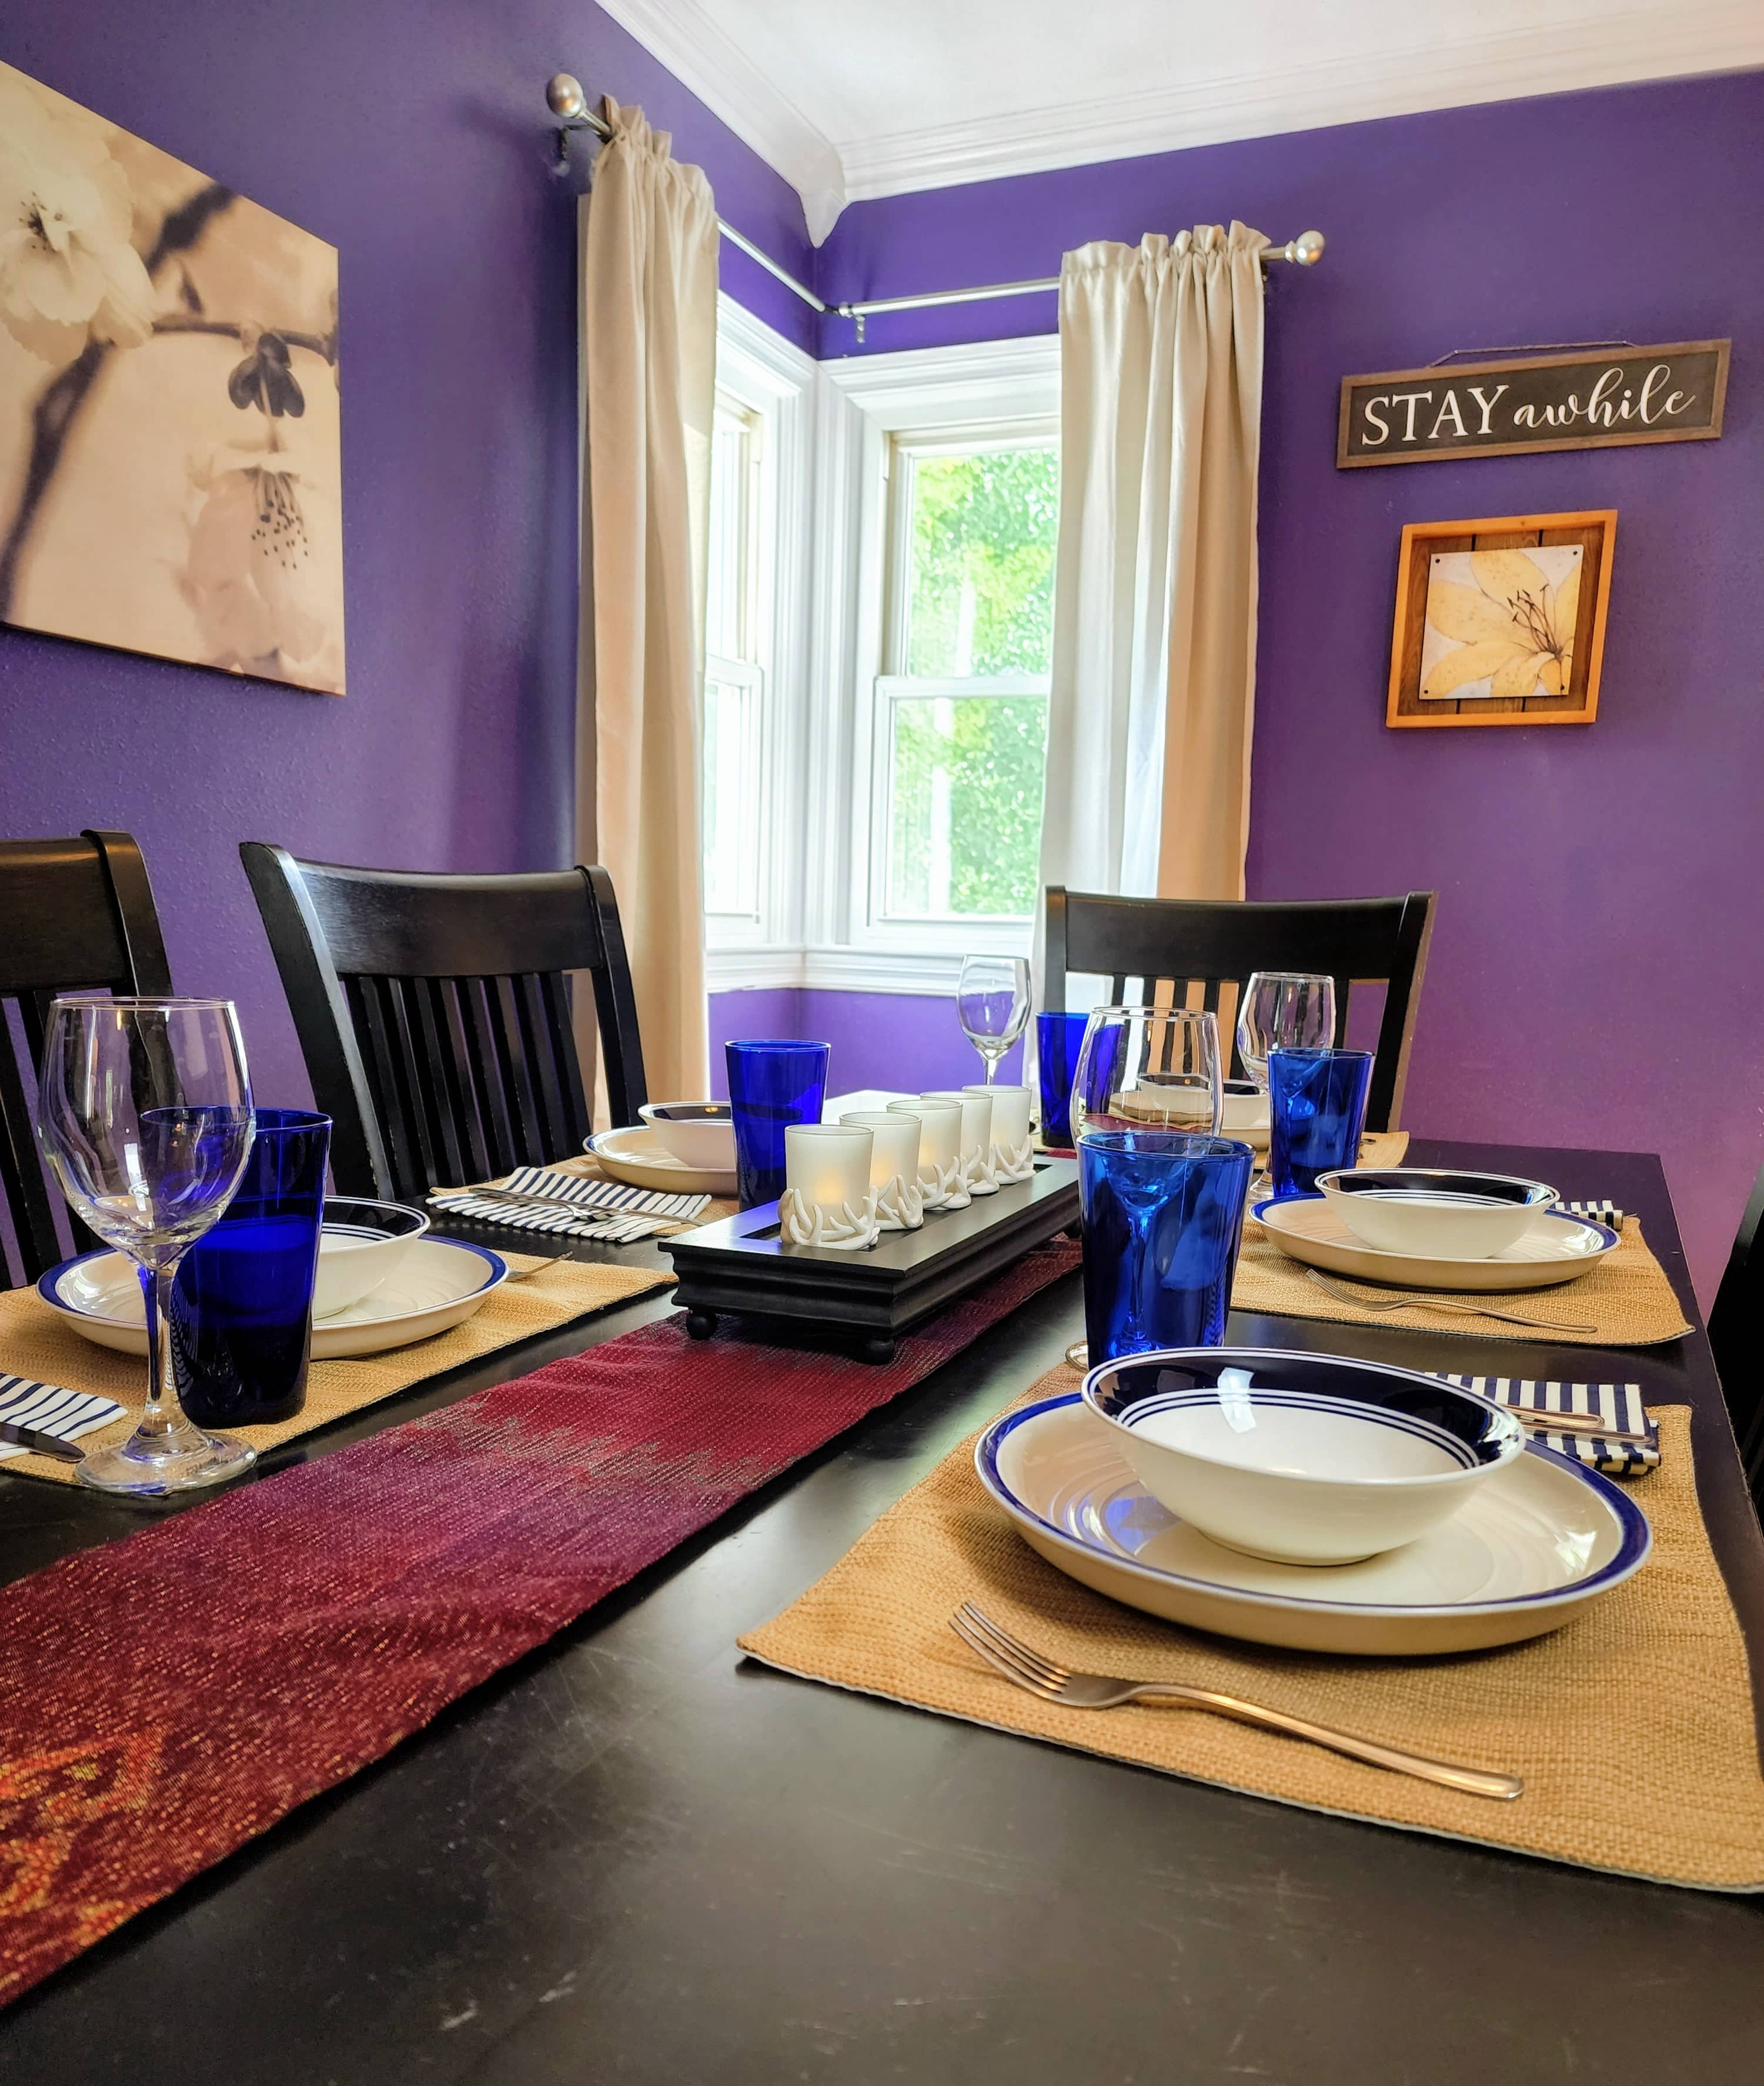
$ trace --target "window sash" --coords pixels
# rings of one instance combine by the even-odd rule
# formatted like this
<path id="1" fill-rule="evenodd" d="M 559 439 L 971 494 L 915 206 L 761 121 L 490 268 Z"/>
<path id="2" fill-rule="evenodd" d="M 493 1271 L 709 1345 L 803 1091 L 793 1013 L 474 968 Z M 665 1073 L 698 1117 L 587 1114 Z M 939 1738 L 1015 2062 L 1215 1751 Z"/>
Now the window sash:
<path id="1" fill-rule="evenodd" d="M 907 672 L 910 640 L 916 471 L 920 460 L 1053 447 L 1058 439 L 1057 418 L 1038 415 L 926 431 L 899 431 L 887 437 L 882 458 L 885 547 L 880 636 L 881 672 L 873 680 L 868 748 L 869 787 L 865 910 L 869 930 L 887 937 L 910 929 L 940 939 L 978 925 L 1027 928 L 1033 913 L 937 913 L 898 906 L 894 903 L 895 705 L 901 701 L 940 698 L 1048 700 L 1052 684 L 1049 674 L 918 677 Z"/>
<path id="2" fill-rule="evenodd" d="M 765 675 L 756 664 L 708 653 L 704 676 L 703 871 L 706 922 L 753 926 L 760 921 L 763 896 L 766 739 Z M 732 747 L 719 743 L 715 747 L 716 773 L 713 777 L 708 722 L 714 690 L 733 689 L 740 695 L 738 740 Z M 712 808 L 733 802 L 736 812 L 734 830 L 725 854 L 733 860 L 733 902 L 713 903 L 713 898 L 728 900 L 728 891 L 713 892 L 713 850 L 724 835 L 713 829 Z"/>
<path id="3" fill-rule="evenodd" d="M 1000 423 L 988 423 L 963 429 L 896 433 L 889 439 L 885 449 L 883 497 L 887 509 L 881 666 L 884 675 L 904 675 L 908 665 L 911 615 L 914 481 L 918 461 L 1057 446 L 1058 419 L 1039 415 Z"/>
<path id="4" fill-rule="evenodd" d="M 883 675 L 875 680 L 873 712 L 869 917 L 874 926 L 886 930 L 913 927 L 950 932 L 974 925 L 1024 926 L 1032 922 L 1033 913 L 935 912 L 896 905 L 894 891 L 897 709 L 901 703 L 947 699 L 958 701 L 1039 700 L 1045 705 L 1051 695 L 1051 675 L 1015 674 L 991 676 L 946 677 Z"/>

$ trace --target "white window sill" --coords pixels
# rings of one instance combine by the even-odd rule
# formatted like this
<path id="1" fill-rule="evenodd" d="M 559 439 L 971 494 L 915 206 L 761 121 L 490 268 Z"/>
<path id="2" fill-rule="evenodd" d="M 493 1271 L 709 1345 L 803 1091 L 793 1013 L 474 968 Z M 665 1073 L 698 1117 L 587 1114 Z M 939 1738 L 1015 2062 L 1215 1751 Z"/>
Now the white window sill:
<path id="1" fill-rule="evenodd" d="M 724 948 L 707 952 L 707 987 L 712 994 L 744 990 L 790 989 L 862 992 L 949 998 L 955 993 L 966 949 L 822 947 L 807 949 L 778 947 Z M 969 946 L 1010 953 L 1020 931 L 1027 950 L 1027 930 L 1014 922 L 1010 932 L 980 927 Z"/>

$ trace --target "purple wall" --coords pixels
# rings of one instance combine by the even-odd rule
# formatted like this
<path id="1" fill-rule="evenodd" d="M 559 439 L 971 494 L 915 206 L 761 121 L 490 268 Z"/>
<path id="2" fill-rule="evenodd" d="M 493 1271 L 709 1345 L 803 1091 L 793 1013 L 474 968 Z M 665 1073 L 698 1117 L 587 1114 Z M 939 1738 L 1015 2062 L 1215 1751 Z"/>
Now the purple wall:
<path id="1" fill-rule="evenodd" d="M 49 835 L 98 824 L 133 830 L 147 851 L 178 985 L 239 998 L 260 1092 L 268 1100 L 304 1098 L 305 1075 L 236 849 L 241 838 L 274 840 L 316 857 L 403 867 L 493 871 L 555 866 L 571 859 L 576 557 L 575 198 L 584 174 L 555 175 L 542 86 L 559 67 L 645 110 L 711 177 L 723 214 L 799 272 L 812 260 L 795 194 L 596 8 L 574 0 L 325 0 L 228 11 L 210 0 L 8 0 L 0 57 L 338 245 L 341 258 L 349 696 L 339 700 L 0 630 L 0 834 Z M 738 252 L 728 253 L 725 287 L 806 346 L 806 310 Z"/>
<path id="2" fill-rule="evenodd" d="M 722 1046 L 731 1039 L 800 1037 L 830 1043 L 830 1091 L 839 1092 L 873 1087 L 912 1092 L 959 1086 L 983 1078 L 981 1062 L 959 1028 L 953 998 L 779 989 L 737 990 L 714 995 L 709 1003 L 713 1096 L 727 1098 Z M 1018 1045 L 1001 1061 L 999 1078 L 1006 1083 L 1021 1080 L 1022 1049 Z"/>
<path id="3" fill-rule="evenodd" d="M 1260 645 L 1249 875 L 1252 896 L 1323 897 L 1436 888 L 1441 901 L 1405 1115 L 1426 1134 L 1662 1151 L 1702 1296 L 1711 1296 L 1764 1143 L 1764 986 L 1757 856 L 1764 751 L 1764 626 L 1757 612 L 1764 473 L 1757 376 L 1764 346 L 1764 275 L 1745 259 L 1745 229 L 1764 211 L 1764 74 L 1474 108 L 1197 150 L 853 206 L 822 257 L 822 292 L 838 299 L 1055 273 L 1066 247 L 1235 215 L 1282 240 L 1316 225 L 1330 244 L 1315 271 L 1275 271 L 1265 381 Z M 1402 522 L 1608 506 L 1620 510 L 1600 717 L 1591 728 L 1388 732 L 1382 724 L 1398 536 Z M 1645 343 L 1731 335 L 1735 347 L 1724 436 L 1720 441 L 1338 473 L 1333 465 L 1338 384 L 1345 373 L 1421 365 L 1452 350 L 1622 336 Z M 869 351 L 1052 329 L 1052 298 L 874 320 Z M 850 326 L 827 322 L 822 353 L 850 352 Z"/>
<path id="4" fill-rule="evenodd" d="M 339 245 L 343 288 L 345 492 L 351 695 L 338 700 L 0 631 L 0 833 L 125 826 L 147 848 L 181 985 L 239 997 L 265 1095 L 304 1094 L 298 1054 L 235 851 L 241 837 L 275 838 L 316 856 L 419 867 L 518 868 L 567 860 L 575 607 L 573 198 L 582 177 L 555 178 L 538 96 L 559 65 L 645 108 L 710 174 L 723 213 L 834 298 L 1054 273 L 1067 246 L 1237 215 L 1280 237 L 1320 225 L 1331 249 L 1316 271 L 1276 276 L 1266 384 L 1262 641 L 1250 878 L 1257 895 L 1331 896 L 1430 886 L 1443 896 L 1408 1117 L 1427 1132 L 1663 1148 L 1706 1295 L 1758 1159 L 1764 1104 L 1764 983 L 1749 856 L 1764 741 L 1764 630 L 1753 613 L 1764 481 L 1753 371 L 1764 334 L 1764 282 L 1743 252 L 1764 196 L 1764 75 L 1622 89 L 1265 139 L 854 206 L 815 257 L 790 190 L 597 10 L 560 0 L 359 0 L 249 11 L 249 33 L 219 33 L 215 1 L 11 0 L 0 56 Z M 1601 715 L 1591 730 L 1387 734 L 1380 722 L 1397 534 L 1402 521 L 1609 504 L 1622 510 Z M 1337 379 L 1470 347 L 1615 336 L 1735 338 L 1727 433 L 1720 443 L 1337 475 L 1332 464 Z M 963 1069 L 947 1002 L 784 994 L 792 1016 L 835 1041 L 839 1084 L 929 1083 Z M 1052 298 L 876 320 L 870 351 L 1052 329 Z M 729 254 L 726 286 L 797 340 L 814 340 L 802 308 L 741 255 Z M 720 1035 L 750 1025 L 740 995 L 712 1011 Z M 851 351 L 849 323 L 825 321 L 820 352 Z"/>

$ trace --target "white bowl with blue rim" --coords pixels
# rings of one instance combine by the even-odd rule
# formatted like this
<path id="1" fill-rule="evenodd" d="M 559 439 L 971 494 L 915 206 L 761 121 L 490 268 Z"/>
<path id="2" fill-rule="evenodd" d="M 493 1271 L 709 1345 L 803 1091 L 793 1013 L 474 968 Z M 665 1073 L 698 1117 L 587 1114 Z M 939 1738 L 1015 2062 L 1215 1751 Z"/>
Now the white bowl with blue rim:
<path id="1" fill-rule="evenodd" d="M 325 1198 L 312 1305 L 315 1320 L 331 1318 L 365 1298 L 394 1274 L 417 1241 L 430 1230 L 430 1220 L 424 1211 L 401 1205 L 354 1198 Z"/>
<path id="2" fill-rule="evenodd" d="M 1458 1511 L 1473 1492 L 1524 1450 L 1520 1422 L 1498 1403 L 1418 1373 L 1345 1357 L 1245 1348 L 1159 1350 L 1101 1364 L 1085 1377 L 1083 1403 L 1110 1430 L 1121 1454 L 1155 1500 L 1221 1545 L 1283 1564 L 1332 1565 L 1358 1561 L 1413 1541 Z"/>
<path id="3" fill-rule="evenodd" d="M 729 1104 L 717 1102 L 667 1102 L 642 1105 L 639 1113 L 664 1151 L 680 1164 L 700 1173 L 732 1173 L 737 1166 L 732 1113 Z"/>
<path id="4" fill-rule="evenodd" d="M 1652 1539 L 1646 1516 L 1624 1490 L 1589 1467 L 1534 1441 L 1473 1494 L 1458 1513 L 1410 1543 L 1345 1566 L 1302 1566 L 1261 1560 L 1222 1546 L 1167 1509 L 1147 1491 L 1076 1391 L 1007 1411 L 976 1442 L 976 1469 L 984 1492 L 1035 1555 L 1078 1584 L 1158 1620 L 1237 1639 L 1313 1653 L 1404 1658 L 1461 1654 L 1536 1638 L 1579 1617 L 1643 1569 Z"/>
<path id="5" fill-rule="evenodd" d="M 1517 1177 L 1454 1169 L 1394 1168 L 1339 1169 L 1318 1174 L 1316 1186 L 1355 1237 L 1376 1250 L 1446 1259 L 1487 1258 L 1513 1245 L 1558 1203 L 1557 1191 L 1545 1184 Z"/>

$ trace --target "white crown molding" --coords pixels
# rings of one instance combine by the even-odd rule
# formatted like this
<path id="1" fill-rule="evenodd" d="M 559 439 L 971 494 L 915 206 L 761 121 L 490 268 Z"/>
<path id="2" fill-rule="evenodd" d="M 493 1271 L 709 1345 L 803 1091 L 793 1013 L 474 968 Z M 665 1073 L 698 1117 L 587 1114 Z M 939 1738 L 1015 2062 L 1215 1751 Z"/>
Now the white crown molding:
<path id="1" fill-rule="evenodd" d="M 825 134 L 776 87 L 749 54 L 724 31 L 698 0 L 601 0 L 604 11 L 798 191 L 812 241 L 818 246 L 830 233 L 847 199 L 841 157 Z"/>
<path id="2" fill-rule="evenodd" d="M 701 0 L 603 0 L 605 10 L 799 191 L 814 242 L 824 241 L 846 202 L 1440 109 L 1764 66 L 1764 8 L 1755 0 L 1702 0 L 1614 11 L 1593 5 L 1581 20 L 1392 50 L 1369 44 L 1350 54 L 1232 77 L 1193 77 L 1179 84 L 837 143 L 779 88 Z"/>
<path id="3" fill-rule="evenodd" d="M 1515 100 L 1601 86 L 1735 70 L 1764 64 L 1764 8 L 1752 0 L 1694 0 L 1684 6 L 1590 15 L 1581 21 L 1403 50 L 1362 49 L 1350 56 L 1232 78 L 1206 78 L 1086 103 L 1073 102 L 848 143 L 839 149 L 847 197 L 854 200 L 1450 107 Z"/>

